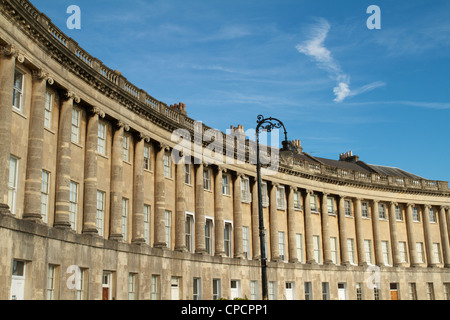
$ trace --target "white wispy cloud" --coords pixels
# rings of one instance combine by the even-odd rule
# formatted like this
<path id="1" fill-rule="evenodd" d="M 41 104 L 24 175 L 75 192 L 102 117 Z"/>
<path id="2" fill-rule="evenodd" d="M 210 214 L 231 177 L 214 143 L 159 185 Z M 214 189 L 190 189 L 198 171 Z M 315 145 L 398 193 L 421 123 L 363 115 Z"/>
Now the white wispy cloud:
<path id="1" fill-rule="evenodd" d="M 338 62 L 334 59 L 330 50 L 325 46 L 325 42 L 331 27 L 326 19 L 320 18 L 309 30 L 309 39 L 295 47 L 300 52 L 312 58 L 317 63 L 318 67 L 326 71 L 332 79 L 336 81 L 336 86 L 333 90 L 336 97 L 333 101 L 338 102 L 343 102 L 348 97 L 352 97 L 385 85 L 385 83 L 379 81 L 364 86 L 353 91 L 350 87 L 350 76 L 343 72 Z"/>

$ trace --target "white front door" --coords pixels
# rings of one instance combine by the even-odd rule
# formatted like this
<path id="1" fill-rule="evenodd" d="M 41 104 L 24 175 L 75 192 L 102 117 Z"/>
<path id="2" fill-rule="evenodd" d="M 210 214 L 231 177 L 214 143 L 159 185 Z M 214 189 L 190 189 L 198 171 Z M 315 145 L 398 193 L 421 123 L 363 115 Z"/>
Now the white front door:
<path id="1" fill-rule="evenodd" d="M 24 300 L 25 290 L 25 269 L 26 267 L 25 262 L 19 261 L 14 260 L 13 263 L 12 277 L 11 290 L 11 300 Z"/>
<path id="2" fill-rule="evenodd" d="M 347 300 L 346 284 L 344 283 L 339 283 L 338 286 L 338 299 L 341 300 Z"/>
<path id="3" fill-rule="evenodd" d="M 286 285 L 286 300 L 293 300 L 295 299 L 294 294 L 294 283 L 290 282 L 287 282 Z"/>
<path id="4" fill-rule="evenodd" d="M 179 298 L 179 278 L 173 277 L 171 281 L 171 299 L 175 301 L 181 300 Z"/>
<path id="5" fill-rule="evenodd" d="M 234 300 L 236 298 L 240 298 L 240 282 L 237 280 L 232 280 L 231 283 L 231 300 Z"/>

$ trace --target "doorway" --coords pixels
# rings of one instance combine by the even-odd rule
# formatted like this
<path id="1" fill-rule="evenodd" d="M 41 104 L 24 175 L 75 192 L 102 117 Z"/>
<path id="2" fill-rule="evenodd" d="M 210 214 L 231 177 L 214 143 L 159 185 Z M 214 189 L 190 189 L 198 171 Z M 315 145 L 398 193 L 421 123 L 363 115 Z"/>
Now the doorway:
<path id="1" fill-rule="evenodd" d="M 391 300 L 395 300 L 393 301 L 399 300 L 398 288 L 398 284 L 396 283 L 391 283 L 390 286 L 390 290 Z"/>
<path id="2" fill-rule="evenodd" d="M 108 272 L 103 272 L 102 287 L 102 300 L 111 300 L 112 296 L 112 273 Z"/>
<path id="3" fill-rule="evenodd" d="M 15 260 L 13 261 L 12 272 L 11 295 L 11 300 L 24 300 L 25 298 L 25 283 L 26 277 L 25 279 L 26 269 L 26 263 L 22 261 Z"/>
<path id="4" fill-rule="evenodd" d="M 178 277 L 172 277 L 171 282 L 171 300 L 177 301 L 180 300 L 180 282 Z"/>
<path id="5" fill-rule="evenodd" d="M 347 300 L 347 288 L 346 283 L 339 283 L 338 286 L 338 299 L 341 300 Z"/>

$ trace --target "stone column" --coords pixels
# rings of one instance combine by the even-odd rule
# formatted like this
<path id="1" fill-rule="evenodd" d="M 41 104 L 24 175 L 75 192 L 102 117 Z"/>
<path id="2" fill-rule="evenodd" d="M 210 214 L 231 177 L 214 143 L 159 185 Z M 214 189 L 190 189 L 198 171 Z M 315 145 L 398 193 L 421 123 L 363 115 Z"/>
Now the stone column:
<path id="1" fill-rule="evenodd" d="M 443 249 L 443 255 L 444 267 L 446 268 L 450 268 L 450 251 L 449 236 L 446 217 L 446 207 L 442 206 L 440 209 L 439 218 L 440 230 L 442 247 Z"/>
<path id="2" fill-rule="evenodd" d="M 204 199 L 204 187 L 203 180 L 205 167 L 206 165 L 201 163 L 197 166 L 196 175 L 196 181 L 195 188 L 196 200 L 195 204 L 196 208 L 195 217 L 195 252 L 201 254 L 206 253 L 205 234 L 205 224 Z"/>
<path id="3" fill-rule="evenodd" d="M 252 191 L 252 232 L 253 256 L 255 260 L 261 259 L 260 237 L 259 230 L 259 208 L 258 203 L 259 205 L 258 194 L 258 182 L 255 177 L 253 184 Z"/>
<path id="4" fill-rule="evenodd" d="M 446 217 L 447 229 L 449 232 L 449 243 L 450 241 L 450 207 L 448 206 L 446 206 L 445 209 L 447 214 Z"/>
<path id="5" fill-rule="evenodd" d="M 13 91 L 14 83 L 14 79 L 16 56 L 16 51 L 13 45 L 0 47 L 0 119 L 0 172 L 0 213 L 10 213 L 8 205 L 9 177 L 11 138 L 12 112 Z"/>
<path id="6" fill-rule="evenodd" d="M 144 148 L 146 142 L 150 142 L 150 138 L 141 133 L 136 138 L 135 148 L 134 163 L 134 175 L 133 198 L 133 205 L 132 228 L 132 243 L 139 244 L 145 244 L 144 218 L 144 187 L 145 189 L 144 180 Z"/>
<path id="7" fill-rule="evenodd" d="M 97 153 L 98 145 L 98 133 L 99 117 L 104 118 L 105 114 L 103 111 L 97 108 L 93 108 L 91 114 L 88 114 L 86 138 L 85 170 L 84 183 L 84 214 L 83 233 L 86 234 L 96 235 L 98 232 L 96 223 L 97 205 L 98 170 L 98 157 Z"/>
<path id="8" fill-rule="evenodd" d="M 294 196 L 294 192 L 297 192 L 297 188 L 291 186 L 289 187 L 288 202 L 288 208 L 287 212 L 288 216 L 288 238 L 289 258 L 289 262 L 293 263 L 297 263 L 298 261 L 296 242 L 296 222 L 295 215 Z"/>
<path id="9" fill-rule="evenodd" d="M 309 190 L 306 190 L 304 200 L 304 213 L 305 235 L 306 258 L 306 264 L 316 264 L 314 253 L 313 235 L 312 228 L 312 224 L 311 209 L 310 198 L 313 191 Z"/>
<path id="10" fill-rule="evenodd" d="M 339 197 L 339 213 L 338 211 L 339 229 L 340 246 L 341 254 L 341 264 L 344 265 L 348 265 L 350 264 L 348 252 L 347 237 L 346 219 L 345 216 L 345 197 L 341 195 Z"/>
<path id="11" fill-rule="evenodd" d="M 363 266 L 367 265 L 366 257 L 365 256 L 364 239 L 362 223 L 362 206 L 361 201 L 363 201 L 359 198 L 354 198 L 355 204 L 355 223 L 356 241 L 358 256 L 358 265 Z"/>
<path id="12" fill-rule="evenodd" d="M 176 162 L 176 203 L 175 242 L 175 251 L 185 252 L 187 248 L 186 247 L 186 207 L 185 184 L 185 170 L 186 160 L 182 150 Z"/>
<path id="13" fill-rule="evenodd" d="M 431 235 L 430 222 L 429 210 L 431 206 L 427 204 L 424 205 L 423 222 L 424 234 L 426 251 L 427 261 L 428 268 L 429 267 L 437 267 L 436 263 L 434 261 L 433 248 L 433 244 Z"/>
<path id="14" fill-rule="evenodd" d="M 44 129 L 46 82 L 47 75 L 41 70 L 33 71 L 32 94 L 29 128 L 27 162 L 25 188 L 24 212 L 23 219 L 38 222 L 42 222 L 41 202 L 42 202 L 41 188 L 42 182 L 43 155 L 44 135 Z"/>
<path id="15" fill-rule="evenodd" d="M 321 206 L 322 216 L 322 237 L 324 256 L 324 264 L 326 265 L 333 264 L 331 253 L 331 247 L 330 238 L 329 225 L 328 202 L 328 194 L 323 192 L 322 197 L 322 202 Z"/>
<path id="16" fill-rule="evenodd" d="M 71 135 L 72 119 L 73 101 L 80 103 L 80 98 L 76 97 L 74 93 L 70 92 L 67 92 L 66 97 L 67 99 L 62 103 L 60 113 L 58 136 L 58 138 L 56 172 L 56 183 L 55 206 L 55 221 L 54 226 L 58 228 L 69 229 L 71 226 L 69 217 L 70 201 L 71 156 Z"/>
<path id="17" fill-rule="evenodd" d="M 373 232 L 374 242 L 375 257 L 376 265 L 380 266 L 384 266 L 384 262 L 382 252 L 381 239 L 379 221 L 379 203 L 377 200 L 373 200 L 372 221 Z"/>
<path id="18" fill-rule="evenodd" d="M 271 257 L 271 261 L 279 261 L 280 259 L 279 255 L 278 232 L 278 220 L 277 197 L 277 189 L 280 185 L 272 183 L 272 187 L 270 191 L 270 215 L 269 219 L 270 229 L 270 237 Z"/>
<path id="19" fill-rule="evenodd" d="M 224 243 L 224 219 L 223 196 L 223 172 L 227 172 L 223 167 L 218 166 L 217 171 L 215 178 L 214 198 L 215 202 L 215 256 L 225 256 Z"/>
<path id="20" fill-rule="evenodd" d="M 406 219 L 407 233 L 409 250 L 410 258 L 410 265 L 411 267 L 415 267 L 419 266 L 418 261 L 417 263 L 416 243 L 413 225 L 413 216 L 412 209 L 414 205 L 415 204 L 407 203 Z"/>
<path id="21" fill-rule="evenodd" d="M 165 222 L 165 187 L 164 164 L 164 156 L 166 152 L 170 151 L 169 147 L 163 144 L 160 144 L 160 150 L 156 153 L 155 170 L 155 206 L 154 229 L 154 248 L 167 248 L 168 245 L 166 241 Z"/>
<path id="22" fill-rule="evenodd" d="M 113 240 L 119 241 L 123 240 L 122 229 L 122 205 L 123 183 L 123 142 L 124 130 L 129 131 L 129 127 L 120 121 L 119 121 L 113 133 L 112 153 L 111 178 L 111 218 L 110 239 Z"/>
<path id="23" fill-rule="evenodd" d="M 397 203 L 392 202 L 390 203 L 389 212 L 389 223 L 390 231 L 391 245 L 393 261 L 393 265 L 394 267 L 399 266 L 401 265 L 400 260 L 400 255 L 399 253 L 398 242 L 396 216 L 396 209 Z"/>
<path id="24" fill-rule="evenodd" d="M 241 185 L 241 180 L 243 176 L 242 174 L 238 173 L 236 175 L 235 182 L 233 186 L 233 205 L 234 235 L 234 257 L 238 259 L 244 259 L 243 250 L 243 241 L 242 208 Z"/>

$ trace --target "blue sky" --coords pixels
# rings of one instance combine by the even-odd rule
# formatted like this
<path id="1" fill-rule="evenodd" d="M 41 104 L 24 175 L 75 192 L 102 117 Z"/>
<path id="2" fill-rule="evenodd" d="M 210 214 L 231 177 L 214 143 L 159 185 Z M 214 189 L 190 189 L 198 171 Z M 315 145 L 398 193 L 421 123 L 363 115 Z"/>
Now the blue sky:
<path id="1" fill-rule="evenodd" d="M 369 0 L 322 0 L 314 1 L 292 0 L 191 0 L 132 0 L 128 1 L 110 0 L 37 0 L 32 3 L 50 18 L 65 33 L 77 41 L 85 50 L 111 68 L 119 70 L 131 82 L 157 99 L 169 104 L 185 102 L 190 117 L 225 132 L 232 125 L 243 125 L 245 130 L 255 128 L 257 115 L 280 118 L 287 127 L 289 139 L 301 139 L 304 151 L 313 155 L 337 160 L 340 154 L 351 150 L 367 163 L 398 167 L 429 179 L 450 181 L 450 129 L 450 1 L 440 0 Z M 81 30 L 69 30 L 66 25 L 68 6 L 73 4 L 81 8 Z M 370 15 L 366 11 L 371 4 L 381 8 L 381 30 L 368 30 L 366 23 Z"/>

